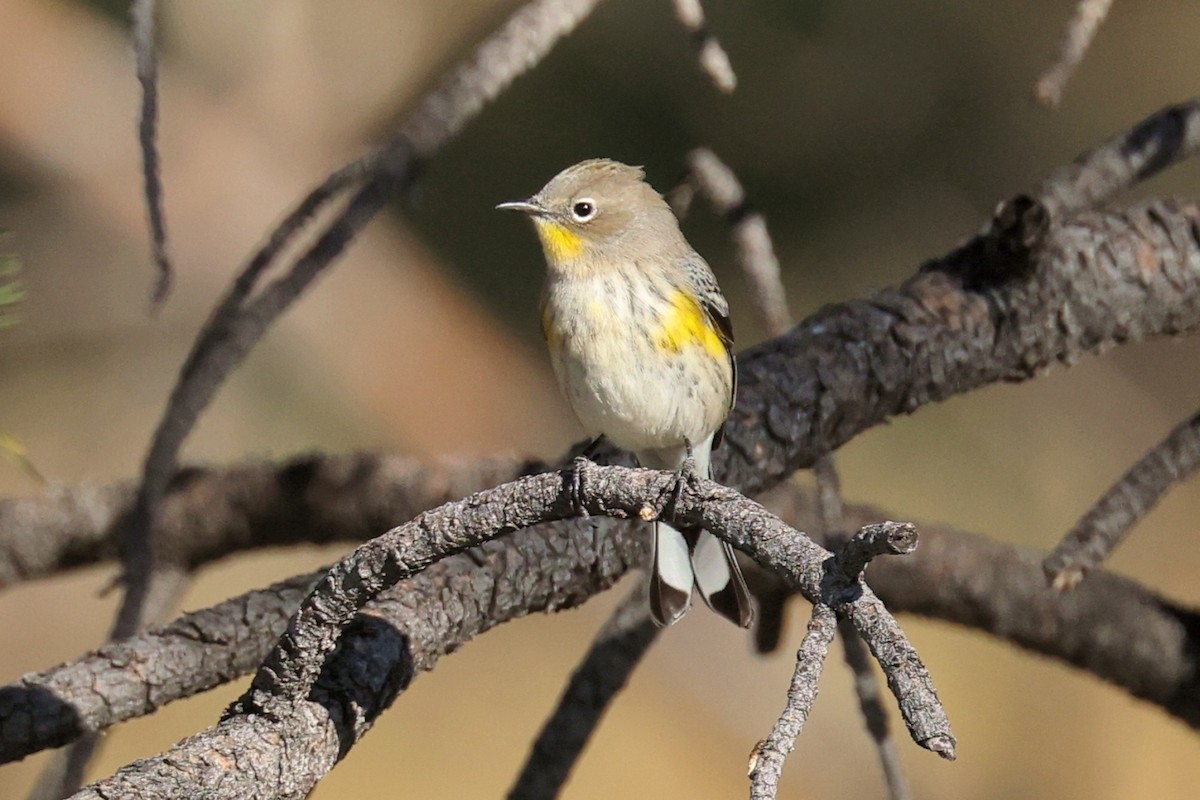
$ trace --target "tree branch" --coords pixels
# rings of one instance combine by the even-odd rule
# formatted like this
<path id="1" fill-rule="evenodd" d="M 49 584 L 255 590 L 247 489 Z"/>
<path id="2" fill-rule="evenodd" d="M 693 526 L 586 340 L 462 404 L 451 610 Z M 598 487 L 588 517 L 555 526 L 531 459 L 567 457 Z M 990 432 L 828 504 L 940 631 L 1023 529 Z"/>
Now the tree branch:
<path id="1" fill-rule="evenodd" d="M 1168 436 L 1134 464 L 1089 510 L 1064 537 L 1054 551 L 1044 560 L 1044 569 L 1053 586 L 1060 590 L 1075 587 L 1087 572 L 1099 565 L 1129 532 L 1130 528 L 1147 515 L 1170 487 L 1193 474 L 1200 465 L 1200 412 L 1175 427 Z"/>
<path id="2" fill-rule="evenodd" d="M 532 476 L 433 510 L 361 547 L 323 576 L 259 671 L 250 690 L 217 727 L 184 741 L 168 754 L 140 762 L 77 796 L 186 796 L 193 788 L 186 776 L 193 772 L 202 780 L 214 753 L 226 753 L 237 747 L 239 771 L 222 779 L 219 796 L 301 796 L 346 752 L 412 675 L 397 675 L 395 663 L 404 661 L 403 636 L 394 655 L 387 642 L 373 646 L 376 658 L 351 658 L 358 650 L 357 628 L 347 628 L 361 608 L 384 588 L 426 567 L 434 558 L 479 544 L 486 537 L 582 511 L 653 519 L 655 507 L 672 501 L 674 515 L 684 524 L 698 524 L 749 551 L 753 557 L 780 570 L 804 593 L 849 613 L 896 679 L 892 685 L 903 709 L 922 709 L 923 716 L 906 716 L 919 743 L 937 747 L 951 738 L 943 716 L 930 712 L 938 705 L 927 675 L 894 621 L 869 590 L 838 580 L 824 581 L 825 552 L 754 503 L 711 481 L 698 481 L 675 499 L 676 476 L 670 473 L 584 465 L 583 496 L 572 486 L 573 471 Z M 286 782 L 285 786 L 266 785 L 261 765 Z"/>
<path id="3" fill-rule="evenodd" d="M 660 630 L 650 615 L 645 581 L 639 580 L 635 588 L 620 604 L 604 625 L 584 658 L 573 673 L 554 710 L 543 726 L 517 779 L 508 795 L 511 800 L 551 800 L 558 797 L 574 765 L 616 694 L 623 689 L 634 669 L 657 638 Z"/>
<path id="4" fill-rule="evenodd" d="M 1084 57 L 1095 35 L 1111 8 L 1112 0 L 1080 0 L 1063 36 L 1057 58 L 1038 80 L 1035 87 L 1035 95 L 1042 104 L 1052 108 L 1059 105 L 1066 84 Z"/>

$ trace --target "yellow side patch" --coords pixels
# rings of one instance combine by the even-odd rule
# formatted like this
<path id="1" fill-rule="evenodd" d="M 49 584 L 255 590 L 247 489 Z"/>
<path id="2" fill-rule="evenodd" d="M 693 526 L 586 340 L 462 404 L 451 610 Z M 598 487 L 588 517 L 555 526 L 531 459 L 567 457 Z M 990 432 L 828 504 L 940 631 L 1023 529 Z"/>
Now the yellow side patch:
<path id="1" fill-rule="evenodd" d="M 671 297 L 671 305 L 664 317 L 656 339 L 660 348 L 671 353 L 679 353 L 687 346 L 701 346 L 716 358 L 727 358 L 727 350 L 717 331 L 712 325 L 708 316 L 694 298 L 680 290 Z"/>
<path id="2" fill-rule="evenodd" d="M 578 256 L 584 248 L 584 242 L 582 238 L 564 226 L 549 220 L 539 218 L 535 220 L 538 233 L 548 260 L 556 262 L 572 260 Z"/>

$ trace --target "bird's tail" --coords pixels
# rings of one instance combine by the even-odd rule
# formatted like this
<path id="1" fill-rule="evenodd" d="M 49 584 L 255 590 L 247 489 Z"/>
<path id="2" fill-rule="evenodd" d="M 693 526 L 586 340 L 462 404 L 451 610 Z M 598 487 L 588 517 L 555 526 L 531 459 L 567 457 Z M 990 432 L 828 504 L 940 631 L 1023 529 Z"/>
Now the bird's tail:
<path id="1" fill-rule="evenodd" d="M 686 613 L 691 603 L 692 587 L 696 586 L 705 602 L 711 609 L 742 627 L 749 627 L 754 617 L 749 593 L 731 547 L 722 540 L 698 528 L 681 532 L 666 522 L 656 521 L 654 525 L 653 555 L 650 573 L 650 608 L 653 619 L 661 626 L 673 624 Z M 644 465 L 660 468 L 677 468 L 682 461 L 682 455 L 666 451 L 653 451 L 638 455 Z M 696 447 L 694 452 L 696 471 L 706 478 L 709 474 L 710 438 Z"/>
<path id="2" fill-rule="evenodd" d="M 652 617 L 659 626 L 671 625 L 684 615 L 690 606 L 693 585 L 695 581 L 688 544 L 682 533 L 667 523 L 659 521 L 654 523 L 653 556 L 650 574 L 649 602 Z"/>
<path id="3" fill-rule="evenodd" d="M 726 542 L 705 531 L 699 530 L 691 556 L 691 561 L 696 584 L 706 604 L 713 610 L 743 628 L 749 627 L 753 620 L 753 611 L 748 590 L 731 546 Z"/>

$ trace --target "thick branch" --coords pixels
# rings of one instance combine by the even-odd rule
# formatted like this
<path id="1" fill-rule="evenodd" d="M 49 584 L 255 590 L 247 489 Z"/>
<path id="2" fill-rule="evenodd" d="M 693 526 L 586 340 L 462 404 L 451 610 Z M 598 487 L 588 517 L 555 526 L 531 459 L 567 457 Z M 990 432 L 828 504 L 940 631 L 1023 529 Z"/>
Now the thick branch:
<path id="1" fill-rule="evenodd" d="M 1119 214 L 1088 213 L 1051 228 L 1030 270 L 979 285 L 976 277 L 986 248 L 972 242 L 899 286 L 863 300 L 825 307 L 787 334 L 742 353 L 738 402 L 725 429 L 727 446 L 714 454 L 714 472 L 723 482 L 749 492 L 764 488 L 886 419 L 997 381 L 1022 381 L 1124 342 L 1194 331 L 1200 324 L 1200 209 L 1190 203 L 1149 201 Z"/>

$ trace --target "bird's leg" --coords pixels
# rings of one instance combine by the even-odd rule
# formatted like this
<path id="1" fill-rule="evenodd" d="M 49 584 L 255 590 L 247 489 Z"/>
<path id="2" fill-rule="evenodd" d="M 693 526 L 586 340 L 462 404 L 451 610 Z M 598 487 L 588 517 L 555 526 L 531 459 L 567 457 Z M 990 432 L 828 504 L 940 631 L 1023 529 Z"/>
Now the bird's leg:
<path id="1" fill-rule="evenodd" d="M 584 505 L 583 488 L 583 471 L 601 446 L 604 440 L 603 433 L 591 441 L 573 460 L 568 489 L 573 507 L 579 516 L 586 517 L 590 515 Z"/>
<path id="2" fill-rule="evenodd" d="M 600 434 L 587 444 L 582 451 L 580 457 L 585 459 L 594 461 L 596 453 L 600 450 L 606 440 L 604 434 Z"/>
<path id="3" fill-rule="evenodd" d="M 686 484 L 694 482 L 697 477 L 695 467 L 695 460 L 692 446 L 690 441 L 685 438 L 684 443 L 686 451 L 685 457 L 679 467 L 671 501 L 671 518 L 674 523 L 676 516 L 676 510 L 681 501 L 684 488 Z"/>

